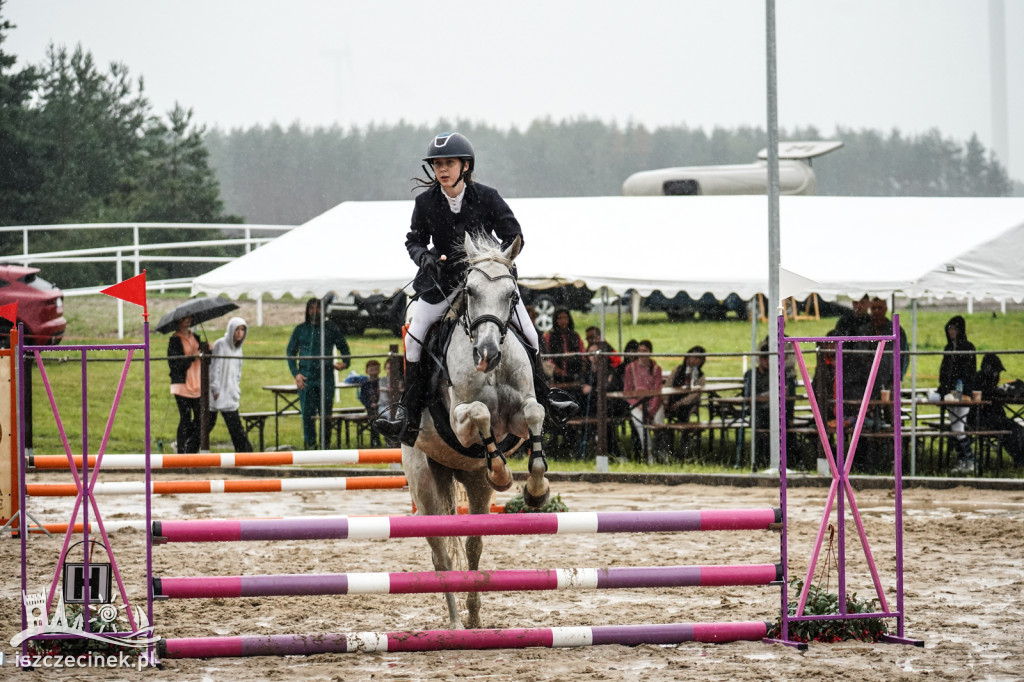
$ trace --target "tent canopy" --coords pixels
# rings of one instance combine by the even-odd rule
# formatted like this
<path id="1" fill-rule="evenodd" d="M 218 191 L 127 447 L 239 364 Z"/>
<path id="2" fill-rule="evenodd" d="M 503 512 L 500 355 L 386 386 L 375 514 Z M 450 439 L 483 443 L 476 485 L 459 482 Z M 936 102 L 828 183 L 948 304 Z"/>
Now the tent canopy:
<path id="1" fill-rule="evenodd" d="M 783 296 L 817 293 L 824 298 L 903 295 L 914 299 L 926 296 L 1023 301 L 1024 293 L 1024 198 L 794 197 L 780 197 Z M 720 299 L 734 292 L 745 300 L 768 289 L 768 210 L 764 196 L 517 198 L 508 202 L 523 227 L 526 245 L 518 261 L 521 281 L 539 287 L 569 282 L 621 294 L 632 288 L 645 296 L 658 289 L 669 298 L 682 290 L 696 299 L 708 291 Z M 389 294 L 407 285 L 416 272 L 403 247 L 412 211 L 412 201 L 343 203 L 248 254 L 195 279 L 193 293 L 258 296 L 307 295 Z"/>

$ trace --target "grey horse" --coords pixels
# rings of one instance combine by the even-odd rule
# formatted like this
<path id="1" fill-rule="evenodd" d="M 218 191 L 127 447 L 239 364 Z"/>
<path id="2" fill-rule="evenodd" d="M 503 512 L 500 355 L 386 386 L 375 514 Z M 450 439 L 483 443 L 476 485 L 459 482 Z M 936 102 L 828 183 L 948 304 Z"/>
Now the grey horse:
<path id="1" fill-rule="evenodd" d="M 535 398 L 530 351 L 507 330 L 519 291 L 511 269 L 522 244 L 519 239 L 503 251 L 491 242 L 474 242 L 467 234 L 464 245 L 468 269 L 459 309 L 460 327 L 455 330 L 445 356 L 452 386 L 434 399 L 443 399 L 453 432 L 464 447 L 483 443 L 487 452 L 487 458 L 470 457 L 451 449 L 438 434 L 428 411 L 424 411 L 415 447 L 402 445 L 403 466 L 418 515 L 450 515 L 456 513 L 454 482 L 465 486 L 470 514 L 489 513 L 492 490 L 507 490 L 512 484 L 512 475 L 498 446 L 511 433 L 519 439 L 513 450 L 530 441 L 529 475 L 523 492 L 527 505 L 542 506 L 550 495 L 541 440 L 545 411 Z M 429 538 L 435 571 L 452 571 L 454 557 L 459 554 L 458 538 Z M 483 543 L 481 537 L 465 538 L 465 562 L 468 570 L 478 570 Z M 464 628 L 454 593 L 446 593 L 450 629 Z M 468 627 L 480 627 L 478 592 L 467 595 Z"/>

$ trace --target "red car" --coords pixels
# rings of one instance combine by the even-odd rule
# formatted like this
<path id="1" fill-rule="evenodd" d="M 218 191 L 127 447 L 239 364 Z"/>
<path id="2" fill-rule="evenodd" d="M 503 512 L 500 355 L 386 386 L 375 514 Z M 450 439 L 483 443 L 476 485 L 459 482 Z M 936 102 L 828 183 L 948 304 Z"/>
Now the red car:
<path id="1" fill-rule="evenodd" d="M 0 265 L 0 305 L 18 302 L 18 321 L 24 325 L 25 343 L 39 345 L 54 345 L 61 342 L 67 324 L 63 314 L 63 292 L 51 283 L 38 276 L 39 268 L 10 265 Z M 0 318 L 0 345 L 7 347 L 9 343 L 10 322 Z"/>

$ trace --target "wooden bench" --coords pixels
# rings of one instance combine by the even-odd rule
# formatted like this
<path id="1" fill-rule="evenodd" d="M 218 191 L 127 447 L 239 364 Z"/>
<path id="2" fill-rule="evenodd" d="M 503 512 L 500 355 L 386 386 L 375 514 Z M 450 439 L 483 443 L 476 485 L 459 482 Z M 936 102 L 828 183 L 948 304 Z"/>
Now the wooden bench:
<path id="1" fill-rule="evenodd" d="M 275 416 L 294 415 L 300 414 L 300 410 L 286 410 L 279 414 L 272 410 L 270 411 L 248 412 L 240 412 L 238 416 L 242 419 L 247 438 L 251 430 L 258 429 L 259 437 L 259 452 L 264 452 L 264 432 L 267 419 Z"/>
<path id="2" fill-rule="evenodd" d="M 670 447 L 674 453 L 675 449 L 675 434 L 685 435 L 692 434 L 697 434 L 697 456 L 701 455 L 700 434 L 707 431 L 709 435 L 709 453 L 714 451 L 714 434 L 716 430 L 720 432 L 722 441 L 724 442 L 724 432 L 728 429 L 738 429 L 743 426 L 738 423 L 717 418 L 706 421 L 667 422 L 660 424 L 645 424 L 644 428 L 649 432 L 651 438 L 654 438 L 655 434 L 660 432 L 670 434 L 671 438 Z"/>
<path id="3" fill-rule="evenodd" d="M 975 461 L 975 474 L 980 475 L 987 466 L 989 458 L 993 452 L 1000 456 L 1002 452 L 1002 438 L 1010 434 L 1009 430 L 968 430 L 961 432 L 952 431 L 948 429 L 930 428 L 917 428 L 915 436 L 924 446 L 928 438 L 934 443 L 939 441 L 938 461 L 940 467 L 944 467 L 950 462 L 951 446 L 950 439 L 965 436 L 972 441 Z M 904 435 L 909 436 L 909 429 L 904 429 Z"/>

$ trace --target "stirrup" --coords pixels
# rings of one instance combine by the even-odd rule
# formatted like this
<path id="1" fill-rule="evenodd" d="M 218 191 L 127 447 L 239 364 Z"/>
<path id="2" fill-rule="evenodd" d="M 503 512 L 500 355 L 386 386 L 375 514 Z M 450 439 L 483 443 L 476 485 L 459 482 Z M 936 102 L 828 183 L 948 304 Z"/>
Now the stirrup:
<path id="1" fill-rule="evenodd" d="M 579 404 L 574 400 L 570 394 L 561 389 L 553 388 L 548 392 L 546 410 L 547 414 L 555 423 L 563 424 L 578 413 L 580 409 Z"/>
<path id="2" fill-rule="evenodd" d="M 383 435 L 393 439 L 398 439 L 406 429 L 408 421 L 408 414 L 404 405 L 399 404 L 395 408 L 395 419 L 389 419 L 387 414 L 391 409 L 385 408 L 373 422 L 374 428 Z"/>

